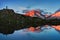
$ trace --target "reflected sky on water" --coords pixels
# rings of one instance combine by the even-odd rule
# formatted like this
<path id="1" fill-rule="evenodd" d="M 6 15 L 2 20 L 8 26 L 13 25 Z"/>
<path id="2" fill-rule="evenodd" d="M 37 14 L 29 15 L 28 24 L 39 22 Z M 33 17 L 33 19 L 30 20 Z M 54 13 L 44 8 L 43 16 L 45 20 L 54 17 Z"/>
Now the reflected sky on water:
<path id="1" fill-rule="evenodd" d="M 14 33 L 5 35 L 5 34 L 0 33 L 0 40 L 60 40 L 60 31 L 58 30 L 57 30 L 51 26 L 46 26 L 48 25 L 44 26 L 39 30 L 41 31 L 36 30 L 33 32 L 28 30 L 30 29 L 26 28 L 28 29 L 15 30 Z"/>

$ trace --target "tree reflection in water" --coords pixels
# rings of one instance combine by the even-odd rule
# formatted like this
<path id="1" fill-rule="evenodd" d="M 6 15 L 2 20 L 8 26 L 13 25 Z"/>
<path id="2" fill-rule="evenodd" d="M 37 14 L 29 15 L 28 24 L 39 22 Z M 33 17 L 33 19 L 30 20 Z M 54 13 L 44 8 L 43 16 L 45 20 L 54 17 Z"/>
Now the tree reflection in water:
<path id="1" fill-rule="evenodd" d="M 7 27 L 4 26 L 0 27 L 0 33 L 5 34 L 10 34 L 14 33 L 15 30 L 19 30 L 22 29 L 27 32 L 41 32 L 47 29 L 49 30 L 50 29 L 53 27 L 56 31 L 60 32 L 60 25 L 54 26 L 52 26 L 48 27 L 48 25 L 40 26 L 36 26 L 30 25 L 26 26 L 28 25 L 24 26 L 26 25 L 18 27 L 13 27 L 5 26 Z"/>

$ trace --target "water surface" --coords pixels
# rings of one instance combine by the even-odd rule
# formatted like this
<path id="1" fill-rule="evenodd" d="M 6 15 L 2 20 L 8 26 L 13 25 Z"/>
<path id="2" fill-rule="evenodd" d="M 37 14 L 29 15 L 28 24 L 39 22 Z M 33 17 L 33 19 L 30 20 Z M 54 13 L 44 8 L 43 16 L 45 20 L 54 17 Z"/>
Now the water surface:
<path id="1" fill-rule="evenodd" d="M 0 40 L 60 40 L 60 31 L 58 30 L 57 30 L 51 26 L 46 26 L 48 27 L 44 26 L 39 30 L 37 30 L 33 31 L 33 32 L 28 30 L 28 28 L 16 30 L 13 30 L 15 31 L 9 34 L 8 33 L 6 34 L 5 32 L 5 34 L 2 32 L 0 32 Z M 10 30 L 9 29 L 9 31 L 10 31 Z"/>

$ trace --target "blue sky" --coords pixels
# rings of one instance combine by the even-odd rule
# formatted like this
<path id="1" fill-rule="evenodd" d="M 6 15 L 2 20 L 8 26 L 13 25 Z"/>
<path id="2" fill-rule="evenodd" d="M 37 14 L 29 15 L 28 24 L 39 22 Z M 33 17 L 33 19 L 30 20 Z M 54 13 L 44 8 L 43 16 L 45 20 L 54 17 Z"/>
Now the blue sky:
<path id="1" fill-rule="evenodd" d="M 5 6 L 9 6 L 7 7 L 13 9 L 16 11 L 19 11 L 22 12 L 20 11 L 28 8 L 26 7 L 31 7 L 27 9 L 30 9 L 41 9 L 45 11 L 52 12 L 53 13 L 60 8 L 60 0 L 0 0 L 0 9 L 5 8 Z M 48 10 L 45 10 L 46 9 Z"/>

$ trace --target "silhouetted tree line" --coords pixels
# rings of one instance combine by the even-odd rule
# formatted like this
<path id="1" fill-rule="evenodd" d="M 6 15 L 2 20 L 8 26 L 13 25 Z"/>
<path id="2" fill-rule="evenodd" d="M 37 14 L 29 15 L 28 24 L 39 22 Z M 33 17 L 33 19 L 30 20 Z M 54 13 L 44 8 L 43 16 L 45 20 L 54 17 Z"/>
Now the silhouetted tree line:
<path id="1" fill-rule="evenodd" d="M 60 23 L 60 19 L 50 19 L 48 20 L 35 17 L 33 17 L 25 16 L 21 14 L 15 13 L 14 10 L 10 9 L 4 9 L 0 10 L 0 33 L 6 34 L 10 34 L 14 32 L 14 30 L 23 29 L 23 28 L 27 28 L 31 26 L 36 27 L 42 25 L 47 25 L 45 24 L 50 25 L 59 25 Z"/>
<path id="2" fill-rule="evenodd" d="M 0 11 L 0 26 L 4 26 L 8 27 L 6 26 L 10 27 L 8 26 L 13 27 L 18 27 L 25 25 L 27 27 L 26 25 L 31 25 L 35 26 L 40 25 L 47 25 L 45 24 L 52 25 L 56 25 L 60 24 L 60 19 L 50 19 L 48 20 L 35 17 L 24 16 L 24 15 L 13 12 L 15 11 L 11 9 L 3 9 L 1 10 Z M 22 28 L 24 27 L 20 27 Z"/>

